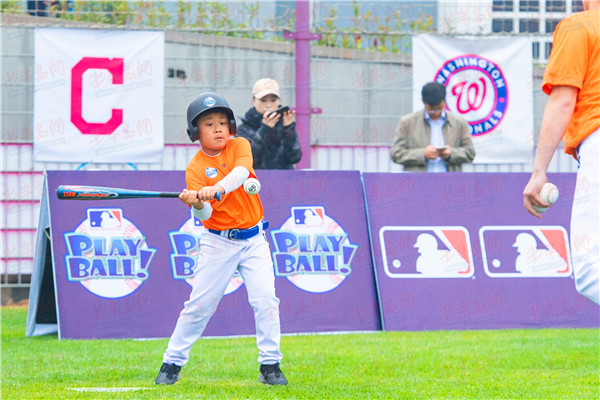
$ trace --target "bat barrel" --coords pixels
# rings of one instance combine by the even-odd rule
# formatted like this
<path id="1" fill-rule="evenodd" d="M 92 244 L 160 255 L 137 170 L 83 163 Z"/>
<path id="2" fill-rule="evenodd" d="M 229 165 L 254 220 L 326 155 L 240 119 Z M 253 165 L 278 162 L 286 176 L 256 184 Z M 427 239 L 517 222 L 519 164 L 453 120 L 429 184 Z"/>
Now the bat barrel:
<path id="1" fill-rule="evenodd" d="M 168 192 L 146 191 L 104 187 L 88 186 L 60 185 L 56 191 L 57 196 L 59 199 L 70 200 L 104 200 L 119 199 L 142 198 L 149 198 L 168 197 L 175 198 L 179 196 L 179 192 Z"/>
<path id="2" fill-rule="evenodd" d="M 147 191 L 126 189 L 94 186 L 61 185 L 57 187 L 56 194 L 59 199 L 70 200 L 102 200 L 119 199 L 142 198 L 178 198 L 181 192 L 169 192 Z M 217 192 L 214 199 L 221 200 L 221 193 Z"/>

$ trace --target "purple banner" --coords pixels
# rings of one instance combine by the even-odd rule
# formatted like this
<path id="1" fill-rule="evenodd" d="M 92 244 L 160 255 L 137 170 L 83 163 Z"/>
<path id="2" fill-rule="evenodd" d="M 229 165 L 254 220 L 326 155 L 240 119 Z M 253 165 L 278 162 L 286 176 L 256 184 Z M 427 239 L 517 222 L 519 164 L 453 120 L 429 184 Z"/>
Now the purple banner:
<path id="1" fill-rule="evenodd" d="M 571 205 L 575 183 L 575 174 L 549 174 L 549 180 L 559 188 L 560 199 L 539 219 L 528 214 L 522 204 L 522 192 L 530 174 L 449 173 L 445 174 L 404 173 L 400 174 L 366 173 L 364 177 L 377 278 L 385 330 L 499 329 L 540 327 L 596 327 L 600 325 L 599 307 L 576 292 L 573 277 L 568 237 Z"/>
<path id="2" fill-rule="evenodd" d="M 59 201 L 54 193 L 59 185 L 103 186 L 156 191 L 178 191 L 185 187 L 185 172 L 178 171 L 48 171 L 47 179 L 52 243 L 52 252 L 60 338 L 145 338 L 170 336 L 180 311 L 190 292 L 198 245 L 199 222 L 193 219 L 189 208 L 176 199 L 135 199 L 100 201 Z M 262 184 L 261 197 L 270 227 L 267 233 L 273 255 L 277 294 L 280 299 L 280 314 L 283 333 L 381 330 L 361 181 L 359 172 L 258 171 L 258 177 Z M 246 290 L 240 277 L 234 276 L 203 336 L 248 335 L 255 333 L 253 313 L 248 303 Z"/>

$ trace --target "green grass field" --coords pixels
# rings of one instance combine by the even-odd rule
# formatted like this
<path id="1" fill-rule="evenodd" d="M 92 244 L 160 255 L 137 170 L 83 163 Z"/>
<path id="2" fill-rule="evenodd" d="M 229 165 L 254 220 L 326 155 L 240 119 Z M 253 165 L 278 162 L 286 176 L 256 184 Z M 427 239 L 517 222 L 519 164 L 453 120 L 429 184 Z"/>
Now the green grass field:
<path id="1" fill-rule="evenodd" d="M 182 370 L 182 378 L 175 386 L 157 386 L 152 383 L 160 367 L 167 339 L 145 341 L 127 340 L 58 340 L 56 335 L 25 338 L 26 307 L 1 307 L 2 399 L 598 399 L 600 395 L 600 329 L 557 329 L 478 331 L 388 332 L 364 334 L 284 336 L 282 340 L 283 361 L 281 366 L 291 384 L 284 387 L 268 387 L 258 383 L 257 351 L 254 338 L 202 339 L 194 345 L 190 361 Z"/>

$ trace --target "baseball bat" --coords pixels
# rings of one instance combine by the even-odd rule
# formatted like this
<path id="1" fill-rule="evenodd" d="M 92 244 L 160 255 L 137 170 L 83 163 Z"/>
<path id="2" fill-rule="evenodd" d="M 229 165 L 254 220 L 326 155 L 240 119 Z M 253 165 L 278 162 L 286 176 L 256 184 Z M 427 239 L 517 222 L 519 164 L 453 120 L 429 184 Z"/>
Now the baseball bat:
<path id="1" fill-rule="evenodd" d="M 115 188 L 96 186 L 59 185 L 56 191 L 58 198 L 66 200 L 105 200 L 139 198 L 178 198 L 181 192 L 169 192 L 149 191 L 135 190 L 120 188 Z M 214 199 L 221 201 L 221 193 L 217 192 Z"/>

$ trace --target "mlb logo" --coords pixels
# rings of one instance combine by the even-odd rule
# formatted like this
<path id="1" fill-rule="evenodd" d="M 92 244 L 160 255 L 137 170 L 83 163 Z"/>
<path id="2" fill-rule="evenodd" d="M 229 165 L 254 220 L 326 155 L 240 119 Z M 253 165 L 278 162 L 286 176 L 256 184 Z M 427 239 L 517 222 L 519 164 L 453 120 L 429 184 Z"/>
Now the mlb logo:
<path id="1" fill-rule="evenodd" d="M 207 167 L 205 173 L 208 178 L 213 178 L 217 176 L 217 172 L 218 173 L 216 168 L 213 168 Z"/>
<path id="2" fill-rule="evenodd" d="M 90 224 L 90 228 L 115 229 L 120 229 L 122 225 L 122 209 L 112 208 L 98 208 L 94 209 L 87 209 L 87 218 Z"/>
<path id="3" fill-rule="evenodd" d="M 535 277 L 569 277 L 572 271 L 567 231 L 561 226 L 483 226 L 479 233 L 482 250 L 484 268 L 487 275 L 494 278 Z"/>
<path id="4" fill-rule="evenodd" d="M 468 231 L 464 227 L 448 226 L 383 226 L 379 232 L 383 264 L 386 275 L 392 278 L 471 278 L 474 273 L 474 264 Z"/>
<path id="5" fill-rule="evenodd" d="M 312 226 L 323 226 L 325 222 L 325 214 L 324 207 L 320 206 L 309 206 L 305 207 L 292 207 L 291 212 L 295 225 Z"/>

